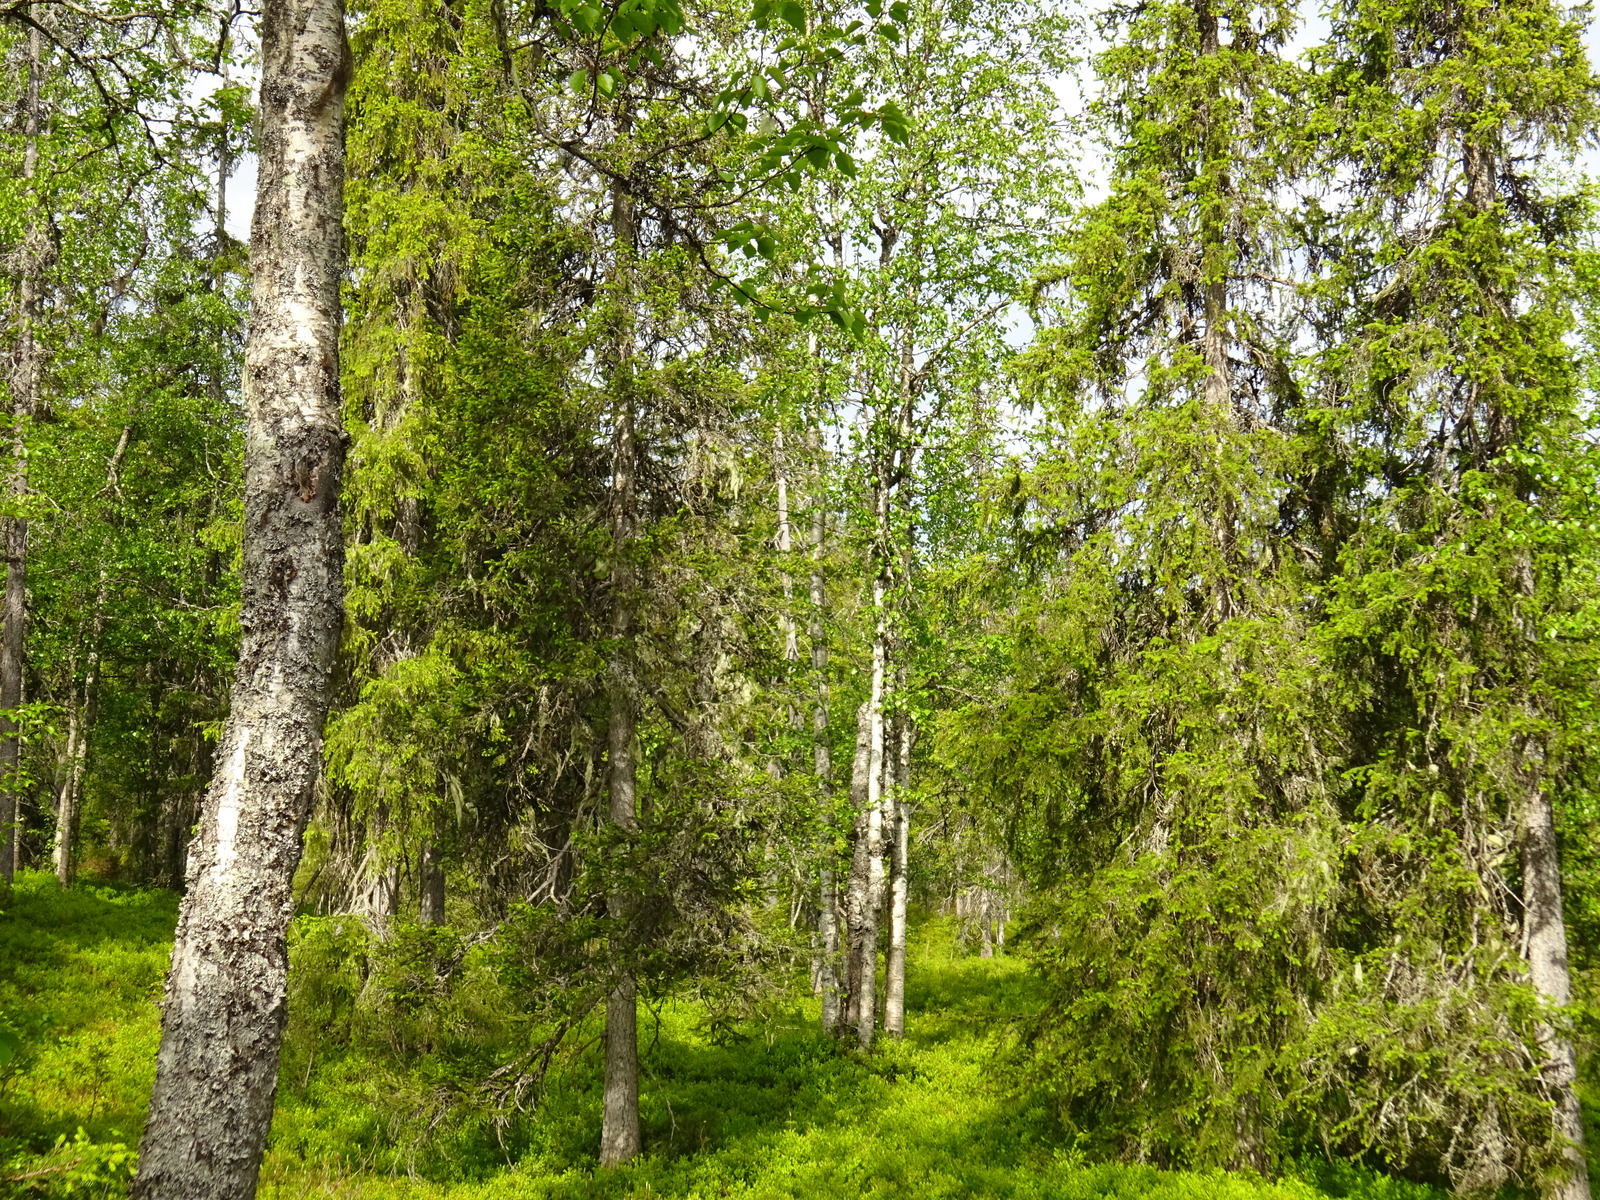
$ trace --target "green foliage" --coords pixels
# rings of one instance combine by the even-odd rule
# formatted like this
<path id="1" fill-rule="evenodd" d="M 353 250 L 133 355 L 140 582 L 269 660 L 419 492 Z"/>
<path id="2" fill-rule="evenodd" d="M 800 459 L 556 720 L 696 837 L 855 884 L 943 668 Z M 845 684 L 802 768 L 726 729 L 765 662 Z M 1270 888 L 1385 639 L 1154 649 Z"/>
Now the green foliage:
<path id="1" fill-rule="evenodd" d="M 1554 156 L 1593 120 L 1592 86 L 1569 14 L 1537 5 L 1339 8 L 1328 45 L 1290 61 L 1291 10 L 1186 4 L 1140 8 L 1109 23 L 1097 120 L 1114 146 L 1107 201 L 1083 213 L 1058 280 L 1072 283 L 1047 327 L 1022 361 L 1022 378 L 1051 421 L 1046 451 L 994 503 L 1012 516 L 1010 552 L 980 606 L 1007 596 L 1000 653 L 974 655 L 961 691 L 973 700 L 940 722 L 944 764 L 1005 800 L 1008 843 L 1038 887 L 1026 932 L 1049 997 L 1029 1028 L 1028 1077 L 1087 1145 L 1135 1160 L 1275 1168 L 1311 1148 L 1480 1193 L 1546 1180 L 1561 1169 L 1537 1027 L 1543 1015 L 1522 961 L 1519 844 L 1531 793 L 1558 797 L 1573 835 L 1586 836 L 1594 633 L 1577 581 L 1589 579 L 1593 459 L 1572 324 L 1587 286 L 1586 199 L 1563 188 Z"/>
<path id="2" fill-rule="evenodd" d="M 998 1032 L 1038 1003 L 1038 987 L 1022 960 L 953 957 L 948 923 L 927 924 L 915 941 L 908 1042 L 862 1058 L 814 1033 L 814 1002 L 779 996 L 758 1019 L 718 1026 L 699 1003 L 682 996 L 641 1011 L 644 1122 L 650 1153 L 632 1166 L 595 1173 L 600 1063 L 591 1023 L 578 1047 L 555 1056 L 537 1121 L 515 1114 L 498 1128 L 439 1122 L 425 1097 L 454 1085 L 442 1057 L 417 1052 L 404 1066 L 384 1053 L 385 1026 L 415 1031 L 425 1007 L 454 1037 L 524 1046 L 529 1032 L 507 958 L 481 956 L 469 989 L 435 991 L 437 931 L 406 931 L 407 946 L 390 950 L 369 946 L 387 965 L 373 967 L 362 1004 L 373 1004 L 364 1051 L 310 1065 L 289 1060 L 262 1187 L 263 1196 L 292 1196 L 310 1189 L 368 1197 L 525 1196 L 938 1196 L 1302 1200 L 1338 1195 L 1363 1200 L 1431 1200 L 1437 1193 L 1363 1172 L 1329 1170 L 1320 1184 L 1089 1165 L 1080 1151 L 1064 1151 L 1048 1109 L 1018 1108 L 994 1070 Z M 294 970 L 302 988 L 320 971 L 348 980 L 350 921 L 311 958 L 316 924 L 299 926 Z M 338 1027 L 348 1009 L 324 1008 Z"/>
<path id="3" fill-rule="evenodd" d="M 144 1123 L 159 1033 L 159 1000 L 178 904 L 173 893 L 83 885 L 63 893 L 50 873 L 23 871 L 0 921 L 0 1011 L 18 1044 L 18 1054 L 0 1068 L 0 1177 L 22 1185 L 21 1196 L 93 1196 L 122 1194 L 131 1171 L 133 1146 Z"/>

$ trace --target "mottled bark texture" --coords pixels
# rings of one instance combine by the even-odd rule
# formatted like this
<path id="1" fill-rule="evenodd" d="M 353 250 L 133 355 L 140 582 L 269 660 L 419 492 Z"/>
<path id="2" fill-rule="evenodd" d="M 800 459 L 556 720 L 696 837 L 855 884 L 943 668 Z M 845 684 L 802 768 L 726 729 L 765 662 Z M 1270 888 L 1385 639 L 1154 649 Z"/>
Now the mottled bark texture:
<path id="1" fill-rule="evenodd" d="M 886 962 L 884 1028 L 886 1035 L 896 1039 L 903 1038 L 905 1030 L 906 947 L 909 891 L 910 809 L 908 797 L 913 728 L 909 713 L 902 710 L 894 721 L 893 761 L 885 767 L 894 774 L 894 787 L 888 806 L 892 814 L 889 892 L 889 915 L 890 929 Z M 901 688 L 903 693 L 905 680 L 902 668 Z"/>
<path id="2" fill-rule="evenodd" d="M 811 614 L 808 629 L 816 691 L 813 713 L 814 767 L 822 813 L 819 884 L 819 937 L 822 952 L 817 984 L 821 995 L 821 1026 L 826 1033 L 835 1031 L 840 1021 L 841 1001 L 835 860 L 830 736 L 830 699 L 827 673 L 829 652 L 824 621 L 826 596 L 822 564 L 825 530 L 820 466 L 812 517 L 812 555 L 810 579 Z"/>
<path id="3" fill-rule="evenodd" d="M 344 454 L 339 392 L 339 290 L 342 265 L 343 109 L 350 67 L 341 0 L 263 0 L 258 185 L 252 233 L 253 304 L 244 375 L 246 421 L 241 654 L 216 767 L 187 866 L 187 886 L 168 978 L 155 1085 L 133 1193 L 135 1200 L 246 1200 L 254 1195 L 272 1111 L 285 1013 L 286 929 L 292 907 L 291 886 L 319 765 L 330 672 L 342 620 L 342 533 L 338 499 Z"/>
<path id="4" fill-rule="evenodd" d="M 1559 853 L 1549 795 L 1536 784 L 1529 791 L 1525 808 L 1522 859 L 1527 954 L 1530 978 L 1541 999 L 1554 1009 L 1565 1009 L 1571 1002 L 1570 972 L 1562 903 Z M 1541 1023 L 1537 1032 L 1545 1060 L 1543 1070 L 1546 1084 L 1555 1103 L 1554 1119 L 1557 1133 L 1566 1140 L 1567 1177 L 1548 1192 L 1549 1200 L 1590 1200 L 1591 1192 L 1584 1154 L 1584 1132 L 1576 1088 L 1576 1057 L 1571 1039 L 1555 1026 Z"/>
<path id="5" fill-rule="evenodd" d="M 26 601 L 26 560 L 28 525 L 26 518 L 16 514 L 0 520 L 0 541 L 5 549 L 6 571 L 0 644 L 0 710 L 9 715 L 0 715 L 0 880 L 9 885 L 14 877 L 20 829 L 20 791 L 17 778 L 20 762 L 20 736 L 12 714 L 22 703 Z M 15 352 L 9 380 L 13 403 L 11 417 L 12 461 L 8 484 L 14 504 L 27 493 L 25 433 L 36 409 L 39 373 L 35 331 L 47 241 L 42 223 L 35 222 L 26 236 L 16 312 Z M 31 197 L 37 169 L 41 118 L 42 35 L 37 27 L 30 29 L 25 94 L 23 179 L 25 192 Z"/>

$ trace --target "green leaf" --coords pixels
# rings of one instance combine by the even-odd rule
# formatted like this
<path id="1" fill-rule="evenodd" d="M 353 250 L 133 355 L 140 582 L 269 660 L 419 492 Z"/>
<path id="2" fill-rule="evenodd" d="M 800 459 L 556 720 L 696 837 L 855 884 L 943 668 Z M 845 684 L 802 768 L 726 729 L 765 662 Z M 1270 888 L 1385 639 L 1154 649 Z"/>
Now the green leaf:
<path id="1" fill-rule="evenodd" d="M 806 14 L 802 5 L 794 0 L 783 0 L 779 5 L 779 14 L 781 18 L 798 32 L 806 32 L 807 22 Z"/>
<path id="2" fill-rule="evenodd" d="M 591 79 L 587 72 L 579 70 L 572 72 L 567 81 L 569 89 L 576 94 L 582 95 L 588 92 L 591 86 Z"/>
<path id="3" fill-rule="evenodd" d="M 13 1030 L 0 1024 L 0 1066 L 4 1066 L 13 1061 L 22 1048 L 20 1036 Z"/>

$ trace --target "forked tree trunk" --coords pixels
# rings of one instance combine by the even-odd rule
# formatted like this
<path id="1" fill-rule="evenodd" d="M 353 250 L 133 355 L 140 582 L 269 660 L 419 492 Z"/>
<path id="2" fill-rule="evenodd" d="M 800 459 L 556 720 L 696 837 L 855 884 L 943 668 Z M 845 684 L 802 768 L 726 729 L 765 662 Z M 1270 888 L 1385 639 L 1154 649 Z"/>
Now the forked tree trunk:
<path id="1" fill-rule="evenodd" d="M 1570 970 L 1561 891 L 1560 862 L 1550 799 L 1537 776 L 1526 799 L 1522 855 L 1523 886 L 1528 964 L 1532 984 L 1542 1000 L 1554 1009 L 1565 1010 L 1571 1002 Z M 1569 1175 L 1549 1193 L 1550 1200 L 1590 1200 L 1591 1192 L 1584 1153 L 1584 1130 L 1576 1089 L 1576 1061 L 1573 1043 L 1565 1033 L 1548 1023 L 1538 1025 L 1538 1036 L 1544 1057 L 1543 1076 L 1556 1105 L 1553 1115 L 1557 1133 L 1567 1142 L 1565 1157 Z"/>
<path id="2" fill-rule="evenodd" d="M 896 1039 L 903 1038 L 905 1030 L 905 1007 L 906 948 L 909 887 L 910 809 L 908 795 L 913 728 L 909 713 L 902 709 L 895 723 L 896 734 L 892 767 L 895 777 L 891 806 L 893 819 L 891 838 L 890 899 L 890 930 L 886 966 L 884 1029 L 887 1035 Z M 902 671 L 900 683 L 903 692 L 905 679 Z"/>
<path id="3" fill-rule="evenodd" d="M 28 521 L 18 514 L 0 520 L 0 534 L 6 558 L 3 623 L 0 633 L 0 720 L 0 880 L 9 885 L 14 877 L 20 834 L 20 736 L 13 714 L 21 705 L 26 614 L 26 563 Z M 44 230 L 36 224 L 28 231 L 16 314 L 16 348 L 10 382 L 12 397 L 12 464 L 9 483 L 13 504 L 21 501 L 27 493 L 25 433 L 36 409 L 38 377 L 36 327 L 44 250 Z M 22 176 L 25 193 L 31 196 L 37 169 L 41 116 L 42 34 L 36 26 L 29 31 Z"/>
<path id="4" fill-rule="evenodd" d="M 251 244 L 253 300 L 244 376 L 246 423 L 241 652 L 214 775 L 187 867 L 187 882 L 167 984 L 155 1085 L 133 1190 L 134 1200 L 249 1200 L 254 1194 L 272 1114 L 285 1016 L 286 929 L 292 910 L 291 888 L 320 759 L 331 669 L 342 620 L 342 529 L 338 502 L 344 455 L 339 393 L 339 293 L 342 268 L 343 111 L 351 65 L 340 0 L 263 0 L 261 21 L 261 84 L 257 196 Z"/>

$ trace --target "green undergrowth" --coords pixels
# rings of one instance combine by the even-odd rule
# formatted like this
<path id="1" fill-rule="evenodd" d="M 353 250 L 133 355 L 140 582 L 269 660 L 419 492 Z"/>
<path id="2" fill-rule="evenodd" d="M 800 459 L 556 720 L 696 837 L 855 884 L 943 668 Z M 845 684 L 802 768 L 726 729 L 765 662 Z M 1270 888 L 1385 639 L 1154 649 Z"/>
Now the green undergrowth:
<path id="1" fill-rule="evenodd" d="M 62 894 L 49 872 L 19 871 L 9 902 L 0 905 L 0 1023 L 16 1051 L 0 1067 L 0 1178 L 0 1190 L 26 1195 L 119 1193 L 128 1176 L 151 1087 L 159 1035 L 159 1000 L 179 903 L 174 893 L 82 885 Z"/>
<path id="2" fill-rule="evenodd" d="M 584 1200 L 617 1197 L 928 1197 L 1063 1200 L 1430 1200 L 1436 1193 L 1364 1172 L 1324 1174 L 1320 1184 L 1087 1163 L 1056 1137 L 1047 1114 L 1015 1104 L 1000 1085 L 996 1051 L 1009 1019 L 1034 1003 L 1033 977 L 1018 959 L 985 960 L 955 953 L 947 924 L 932 920 L 921 927 L 908 989 L 908 1038 L 865 1055 L 843 1050 L 814 1033 L 815 1003 L 808 997 L 780 1002 L 734 1027 L 707 1021 L 703 1006 L 684 1000 L 641 1015 L 641 1040 L 647 1051 L 641 1102 L 648 1154 L 627 1169 L 597 1172 L 599 1051 L 590 1029 L 554 1065 L 538 1109 L 508 1121 L 440 1129 L 428 1100 L 449 1084 L 448 1073 L 425 1055 L 403 1066 L 354 1042 L 288 1053 L 261 1191 L 264 1200 L 325 1196 L 385 1200 Z M 171 894 L 84 887 L 62 896 L 48 874 L 24 872 L 0 922 L 0 1016 L 19 1036 L 20 1051 L 0 1072 L 0 1196 L 122 1195 L 149 1088 L 158 1033 L 157 1002 L 177 907 Z"/>

